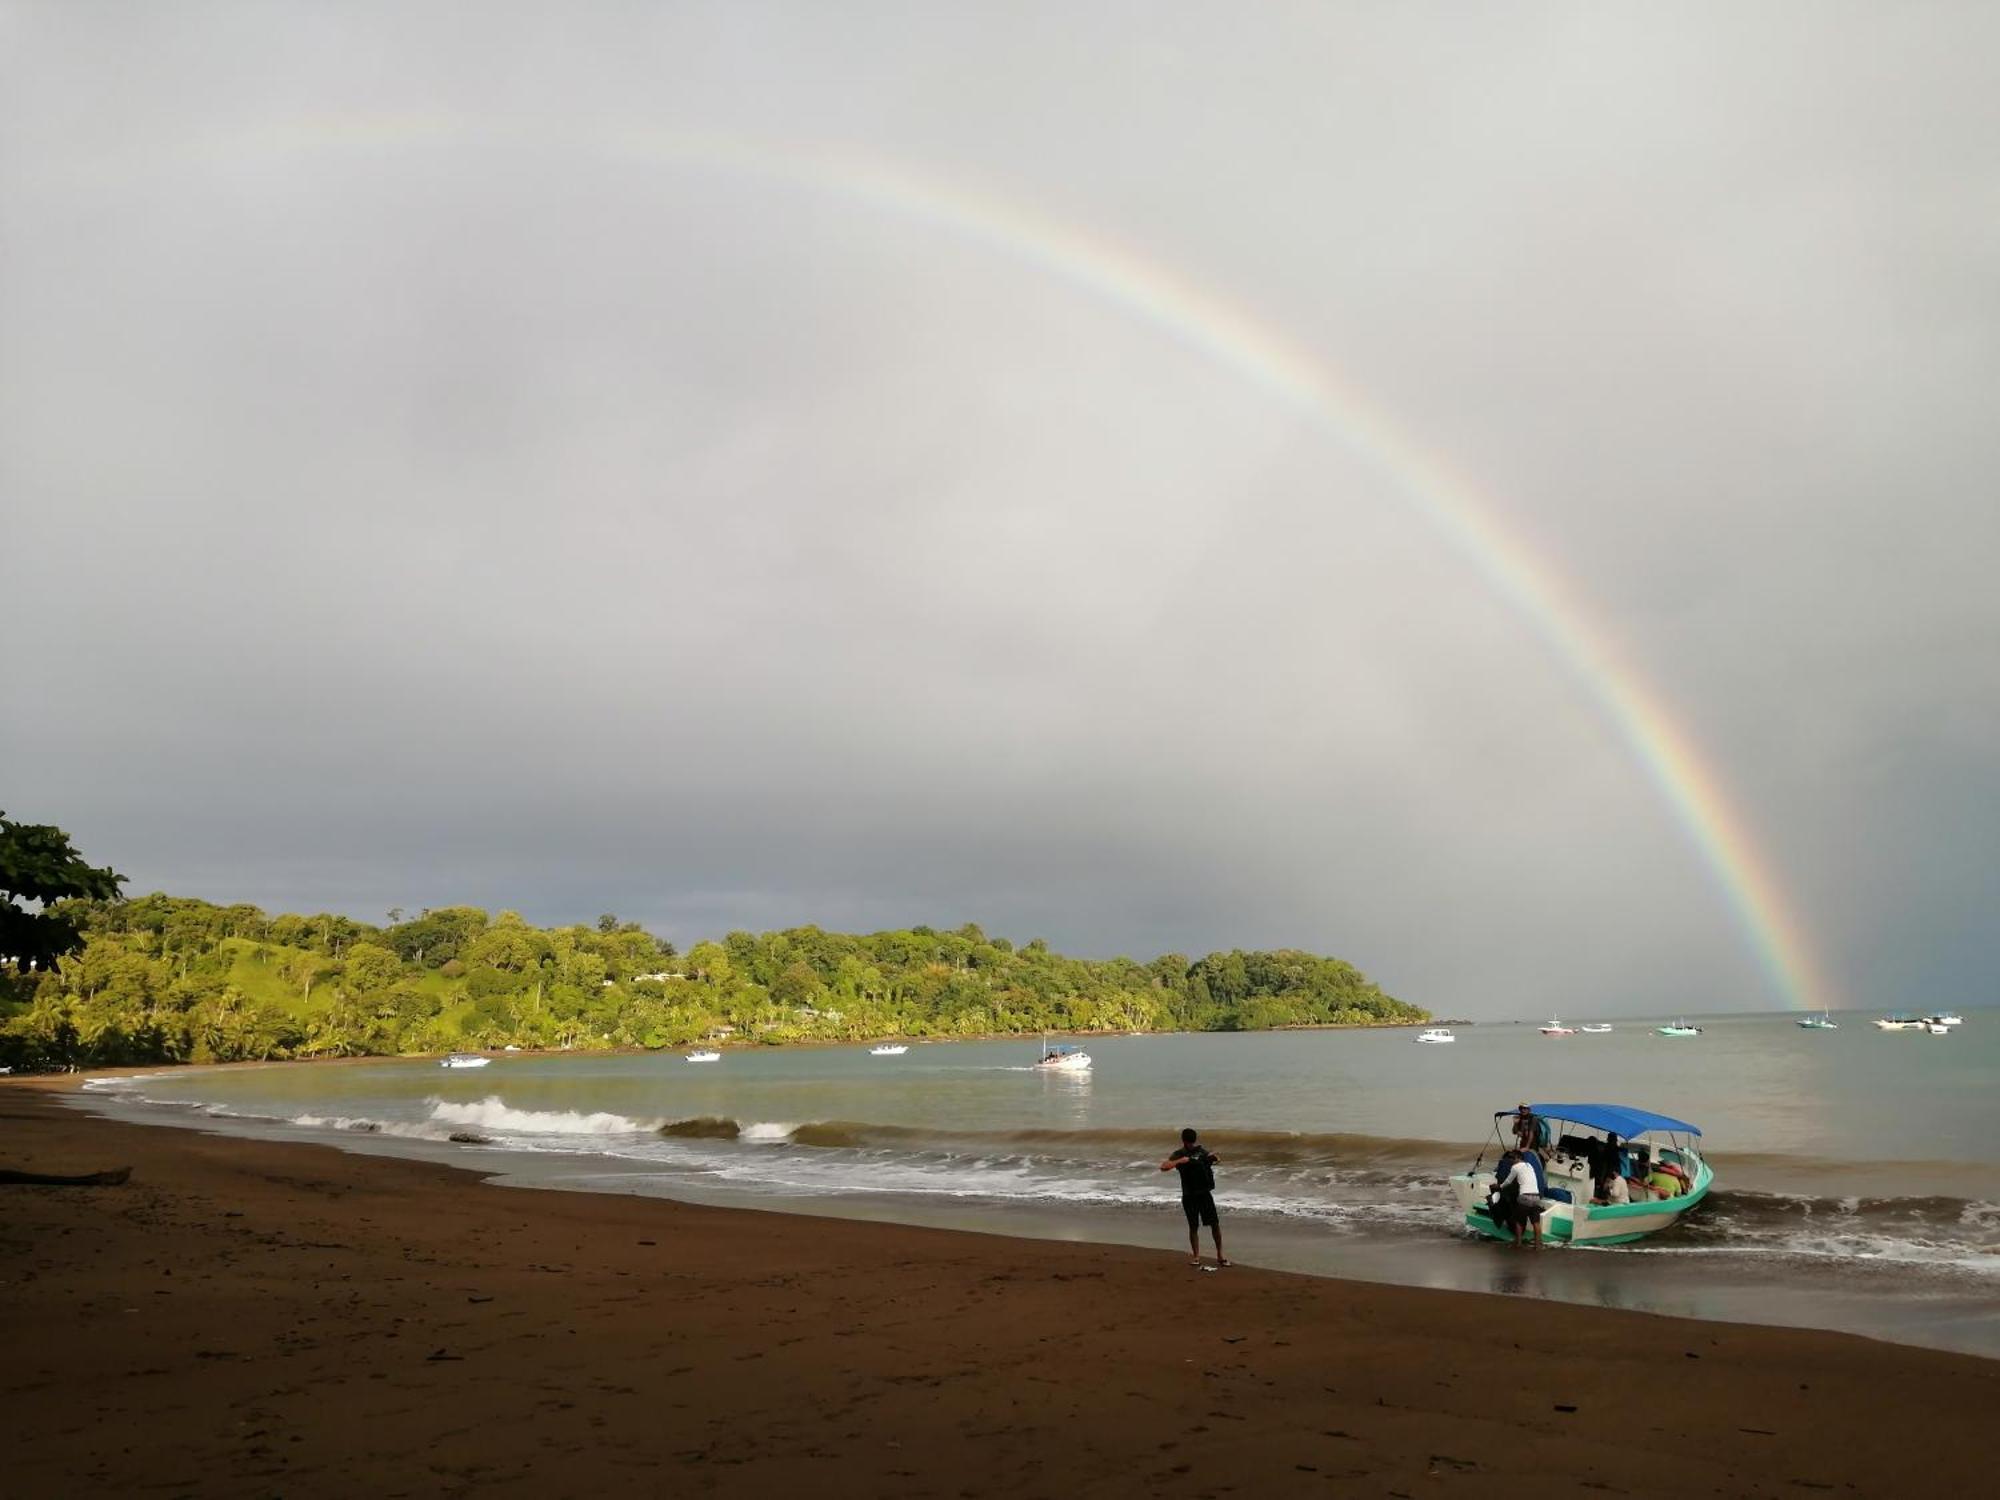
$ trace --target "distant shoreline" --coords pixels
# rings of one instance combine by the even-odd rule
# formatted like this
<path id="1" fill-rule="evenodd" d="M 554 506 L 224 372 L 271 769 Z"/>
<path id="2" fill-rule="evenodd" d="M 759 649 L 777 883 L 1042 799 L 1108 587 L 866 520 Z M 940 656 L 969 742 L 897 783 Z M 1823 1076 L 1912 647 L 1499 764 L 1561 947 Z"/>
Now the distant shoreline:
<path id="1" fill-rule="evenodd" d="M 164 1070 L 343 1065 L 397 1061 L 440 1061 L 449 1056 L 467 1054 L 495 1057 L 633 1056 L 650 1057 L 685 1056 L 687 1052 L 704 1048 L 724 1052 L 836 1050 L 894 1043 L 915 1046 L 978 1042 L 1036 1042 L 1042 1032 L 996 1032 L 942 1036 L 891 1034 L 853 1039 L 816 1038 L 790 1041 L 762 1041 L 737 1038 L 705 1039 L 658 1048 L 637 1046 L 550 1048 L 464 1046 L 450 1050 L 397 1053 L 366 1053 L 337 1056 L 241 1059 L 200 1062 L 177 1060 L 73 1068 L 16 1068 L 13 1076 L 24 1078 L 97 1078 L 140 1075 Z M 1468 1021 L 1387 1021 L 1295 1024 L 1254 1029 L 1047 1031 L 1047 1037 L 1074 1040 L 1165 1037 L 1250 1036 L 1302 1031 L 1370 1031 L 1481 1024 Z"/>

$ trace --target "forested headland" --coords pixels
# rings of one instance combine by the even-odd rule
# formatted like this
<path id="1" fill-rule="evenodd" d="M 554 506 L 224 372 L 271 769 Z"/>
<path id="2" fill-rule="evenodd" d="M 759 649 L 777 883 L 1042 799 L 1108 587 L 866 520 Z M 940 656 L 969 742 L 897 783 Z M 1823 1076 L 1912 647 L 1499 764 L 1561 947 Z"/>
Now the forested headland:
<path id="1" fill-rule="evenodd" d="M 68 900 L 55 909 L 79 930 L 82 945 L 43 969 L 0 968 L 0 1061 L 19 1066 L 68 1066 L 423 1053 L 465 1048 L 664 1048 L 717 1039 L 759 1044 L 1068 1031 L 1251 1030 L 1291 1025 L 1413 1023 L 1428 1013 L 1388 996 L 1347 962 L 1291 950 L 1096 960 L 1062 957 L 1037 940 L 1018 947 L 971 924 L 946 932 L 924 927 L 854 936 L 805 927 L 698 942 L 684 953 L 635 924 L 606 915 L 593 926 L 535 927 L 513 913 L 448 906 L 372 925 L 334 914 L 268 916 L 260 909 L 157 894 L 131 900 Z"/>

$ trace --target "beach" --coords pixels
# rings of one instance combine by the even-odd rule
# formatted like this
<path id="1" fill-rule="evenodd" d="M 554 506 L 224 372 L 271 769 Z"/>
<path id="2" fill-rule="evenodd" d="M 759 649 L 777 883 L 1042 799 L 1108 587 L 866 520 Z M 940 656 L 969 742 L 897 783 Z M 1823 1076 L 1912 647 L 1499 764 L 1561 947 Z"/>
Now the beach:
<path id="1" fill-rule="evenodd" d="M 0 1091 L 0 1167 L 53 1174 L 133 1167 L 123 1187 L 0 1187 L 10 1355 L 4 1366 L 9 1484 L 14 1493 L 321 1494 L 763 1492 L 807 1484 L 823 1494 L 1468 1493 L 1497 1483 L 1634 1495 L 1887 1493 L 1979 1485 L 1988 1465 L 1967 1439 L 2000 1403 L 2000 1362 L 1816 1331 L 1753 1327 L 1255 1270 L 1192 1271 L 1172 1234 L 1153 1252 L 603 1195 L 504 1189 L 454 1167 L 98 1118 L 62 1105 L 56 1080 L 11 1080 Z"/>

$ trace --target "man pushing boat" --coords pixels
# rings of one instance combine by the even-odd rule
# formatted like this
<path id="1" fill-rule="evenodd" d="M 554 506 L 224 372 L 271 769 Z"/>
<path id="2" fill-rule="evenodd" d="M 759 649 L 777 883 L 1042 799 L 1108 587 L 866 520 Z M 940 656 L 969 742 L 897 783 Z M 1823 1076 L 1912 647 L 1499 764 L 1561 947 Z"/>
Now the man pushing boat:
<path id="1" fill-rule="evenodd" d="M 1181 1132 L 1182 1145 L 1158 1166 L 1160 1171 L 1176 1170 L 1179 1174 L 1183 1209 L 1188 1225 L 1191 1265 L 1198 1267 L 1203 1264 L 1199 1247 L 1199 1231 L 1202 1224 L 1209 1226 L 1214 1242 L 1216 1267 L 1232 1264 L 1224 1258 L 1218 1211 L 1214 1199 L 1214 1166 L 1220 1159 L 1198 1143 L 1198 1132 L 1189 1127 Z"/>

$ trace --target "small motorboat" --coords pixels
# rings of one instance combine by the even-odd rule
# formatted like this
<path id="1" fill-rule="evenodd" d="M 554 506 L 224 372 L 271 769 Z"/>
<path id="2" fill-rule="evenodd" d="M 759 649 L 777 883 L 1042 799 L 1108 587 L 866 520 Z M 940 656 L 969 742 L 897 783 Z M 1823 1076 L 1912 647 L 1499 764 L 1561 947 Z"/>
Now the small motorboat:
<path id="1" fill-rule="evenodd" d="M 1940 1022 L 1934 1021 L 1926 1021 L 1925 1026 L 1929 1034 L 1940 1036 L 1946 1036 L 1950 1034 L 1950 1027 Z"/>
<path id="2" fill-rule="evenodd" d="M 1041 1054 L 1035 1065 L 1038 1070 L 1073 1073 L 1088 1071 L 1092 1065 L 1092 1058 L 1081 1047 L 1064 1044 L 1050 1045 L 1045 1032 L 1042 1043 Z"/>
<path id="3" fill-rule="evenodd" d="M 1824 1030 L 1838 1029 L 1837 1023 L 1833 1023 L 1825 1011 L 1819 1015 L 1800 1018 L 1797 1022 L 1797 1026 L 1803 1029 Z"/>
<path id="4" fill-rule="evenodd" d="M 1583 1034 L 1590 1034 L 1594 1035 L 1610 1033 L 1614 1030 L 1613 1025 L 1608 1023 L 1601 1023 L 1597 1024 L 1584 1024 L 1580 1029 Z"/>
<path id="5" fill-rule="evenodd" d="M 1558 1017 L 1552 1017 L 1549 1023 L 1539 1028 L 1540 1034 L 1553 1037 L 1564 1036 L 1570 1036 L 1576 1034 L 1576 1029 L 1562 1025 Z"/>
<path id="6" fill-rule="evenodd" d="M 874 1046 L 870 1050 L 870 1055 L 879 1057 L 900 1056 L 906 1054 L 909 1049 L 906 1044 L 892 1044 L 886 1043 Z"/>
<path id="7" fill-rule="evenodd" d="M 1887 1031 L 1923 1031 L 1927 1024 L 1924 1020 L 1904 1014 L 1898 1014 L 1877 1019 L 1874 1024 L 1880 1029 Z"/>
<path id="8" fill-rule="evenodd" d="M 1959 1015 L 1949 1012 L 1944 1012 L 1927 1017 L 1929 1024 L 1948 1028 L 1962 1025 L 1962 1019 Z"/>
<path id="9" fill-rule="evenodd" d="M 441 1060 L 439 1066 L 448 1069 L 471 1069 L 482 1068 L 490 1064 L 491 1059 L 478 1053 L 452 1053 Z"/>
<path id="10" fill-rule="evenodd" d="M 1631 1106 L 1607 1104 L 1532 1104 L 1532 1114 L 1551 1128 L 1539 1178 L 1543 1181 L 1543 1238 L 1559 1244 L 1615 1245 L 1638 1240 L 1671 1226 L 1706 1198 L 1715 1177 L 1699 1151 L 1699 1126 Z M 1468 1172 L 1449 1178 L 1450 1187 L 1468 1228 L 1493 1239 L 1511 1240 L 1511 1231 L 1493 1218 L 1486 1198 L 1496 1183 L 1496 1173 L 1482 1165 L 1488 1147 Z M 1629 1190 L 1647 1196 L 1627 1203 L 1593 1204 L 1592 1153 L 1607 1150 L 1603 1136 L 1620 1136 L 1621 1175 L 1639 1184 Z M 1502 1122 L 1514 1121 L 1515 1110 L 1495 1113 L 1495 1136 L 1503 1149 L 1513 1145 Z M 1667 1197 L 1645 1185 L 1656 1176 L 1673 1194 Z"/>
<path id="11" fill-rule="evenodd" d="M 685 1055 L 685 1061 L 689 1063 L 711 1063 L 720 1061 L 722 1055 L 718 1052 L 710 1049 L 698 1049 Z"/>
<path id="12" fill-rule="evenodd" d="M 1701 1034 L 1701 1028 L 1690 1025 L 1683 1020 L 1677 1019 L 1676 1021 L 1656 1027 L 1656 1034 L 1669 1037 L 1693 1037 Z"/>
<path id="13" fill-rule="evenodd" d="M 1447 1028 L 1431 1028 L 1420 1033 L 1414 1040 L 1419 1043 L 1435 1044 L 1452 1043 L 1456 1040 L 1455 1034 Z"/>

